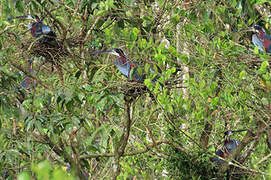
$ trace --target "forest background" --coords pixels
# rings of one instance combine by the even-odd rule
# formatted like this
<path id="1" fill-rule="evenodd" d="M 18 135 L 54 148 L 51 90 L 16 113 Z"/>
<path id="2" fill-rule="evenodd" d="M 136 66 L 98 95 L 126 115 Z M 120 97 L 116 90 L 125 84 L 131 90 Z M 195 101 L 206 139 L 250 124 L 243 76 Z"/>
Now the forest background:
<path id="1" fill-rule="evenodd" d="M 271 91 L 270 56 L 265 53 L 261 54 L 251 43 L 252 32 L 236 32 L 240 29 L 259 24 L 269 32 L 271 20 L 271 2 L 266 0 L 173 0 L 77 0 L 0 0 L 0 119 L 0 175 L 2 179 L 77 179 L 207 179 L 216 178 L 239 179 L 270 179 L 271 171 L 271 132 L 270 128 L 271 116 Z M 64 46 L 59 49 L 53 63 L 49 62 L 47 58 L 34 52 L 38 42 L 27 30 L 26 21 L 18 20 L 7 21 L 8 17 L 20 16 L 27 14 L 37 15 L 56 32 L 58 42 Z M 114 65 L 115 57 L 106 53 L 91 55 L 90 52 L 112 48 L 122 48 L 130 59 L 137 61 L 146 72 L 145 84 L 135 82 L 125 78 Z M 209 160 L 215 156 L 216 149 L 223 146 L 225 130 L 248 129 L 232 137 L 241 141 L 237 149 L 218 167 Z M 37 86 L 27 89 L 20 88 L 19 84 L 27 74 L 37 81 Z M 150 83 L 154 72 L 149 70 L 150 66 L 160 75 L 159 81 L 163 85 Z M 28 60 L 34 58 L 33 68 L 36 73 L 31 75 L 28 71 Z M 137 93 L 135 89 L 146 89 Z"/>

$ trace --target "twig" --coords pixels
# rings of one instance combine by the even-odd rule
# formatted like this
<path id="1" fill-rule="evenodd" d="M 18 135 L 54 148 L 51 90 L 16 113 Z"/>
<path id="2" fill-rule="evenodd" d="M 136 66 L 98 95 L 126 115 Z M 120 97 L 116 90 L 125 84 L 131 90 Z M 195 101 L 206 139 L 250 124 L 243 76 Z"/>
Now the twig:
<path id="1" fill-rule="evenodd" d="M 116 19 L 117 18 L 113 18 L 110 23 L 101 29 L 99 30 L 102 31 L 107 28 L 111 25 L 113 24 Z"/>
<path id="2" fill-rule="evenodd" d="M 78 0 L 77 2 L 75 11 L 73 13 L 73 17 L 75 18 L 77 13 L 78 13 L 80 2 L 81 4 L 81 0 Z M 67 29 L 67 31 L 71 31 L 70 30 L 72 26 L 74 21 L 72 21 L 69 25 Z"/>
<path id="3" fill-rule="evenodd" d="M 85 44 L 86 41 L 92 32 L 94 28 L 98 22 L 101 18 L 101 16 L 97 17 L 91 27 L 86 34 L 85 38 L 83 39 L 82 44 Z"/>
<path id="4" fill-rule="evenodd" d="M 11 26 L 7 26 L 4 30 L 0 32 L 0 36 L 7 31 L 7 30 L 15 27 L 15 25 L 9 25 Z"/>
<path id="5" fill-rule="evenodd" d="M 156 147 L 162 144 L 169 144 L 171 143 L 167 140 L 164 140 L 160 141 L 147 145 L 145 149 L 131 152 L 127 153 L 124 153 L 122 156 L 122 157 L 127 156 L 135 156 L 141 154 L 143 154 L 151 150 L 151 149 Z M 116 155 L 112 153 L 102 153 L 100 154 L 93 154 L 81 155 L 79 159 L 87 159 L 101 157 L 113 157 Z"/>
<path id="6" fill-rule="evenodd" d="M 79 159 L 77 154 L 78 154 L 75 147 L 74 148 L 74 144 L 73 140 L 76 134 L 81 128 L 81 126 L 77 128 L 78 129 L 73 130 L 71 134 L 70 135 L 70 148 L 71 146 L 74 161 L 75 165 L 74 163 L 75 166 L 71 167 L 74 168 L 78 177 L 80 177 L 80 179 L 84 179 L 84 175 L 82 173 L 80 164 Z"/>
<path id="7" fill-rule="evenodd" d="M 262 163 L 271 157 L 271 152 L 270 154 L 261 159 L 260 161 L 255 164 L 258 165 Z"/>

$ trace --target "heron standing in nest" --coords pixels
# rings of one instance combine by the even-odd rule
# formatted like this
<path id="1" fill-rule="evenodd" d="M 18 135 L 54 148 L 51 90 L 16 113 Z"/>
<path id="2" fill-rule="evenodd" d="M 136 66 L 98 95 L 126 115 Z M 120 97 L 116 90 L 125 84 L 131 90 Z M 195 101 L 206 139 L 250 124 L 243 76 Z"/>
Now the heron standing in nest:
<path id="1" fill-rule="evenodd" d="M 94 51 L 89 54 L 94 55 L 102 53 L 107 52 L 118 57 L 118 58 L 113 61 L 115 65 L 121 73 L 123 75 L 130 81 L 142 84 L 146 78 L 146 74 L 144 70 L 144 66 L 143 66 L 136 62 L 132 60 L 128 59 L 128 57 L 124 51 L 122 49 L 118 48 L 111 48 L 113 49 L 98 51 Z M 146 92 L 146 86 L 143 87 L 135 88 L 130 89 L 125 92 L 125 96 L 126 95 L 135 97 L 143 92 Z M 159 76 L 157 72 L 155 76 L 152 80 L 151 80 L 154 86 L 158 82 L 162 87 L 162 85 L 158 80 Z M 150 69 L 151 73 L 152 72 L 154 71 Z"/>
<path id="2" fill-rule="evenodd" d="M 39 38 L 38 42 L 33 44 L 33 42 L 30 43 L 28 50 L 31 50 L 31 54 L 35 55 L 36 56 L 41 56 L 45 58 L 46 62 L 50 62 L 52 65 L 52 72 L 54 68 L 54 66 L 56 67 L 61 79 L 61 80 L 63 84 L 63 75 L 62 68 L 59 62 L 58 63 L 59 58 L 68 54 L 66 48 L 60 43 L 58 43 L 56 34 L 52 29 L 52 28 L 44 24 L 40 18 L 36 15 L 32 15 L 28 14 L 23 16 L 11 17 L 7 18 L 7 20 L 20 19 L 24 19 L 29 20 L 32 22 L 28 24 L 28 28 L 33 38 Z"/>

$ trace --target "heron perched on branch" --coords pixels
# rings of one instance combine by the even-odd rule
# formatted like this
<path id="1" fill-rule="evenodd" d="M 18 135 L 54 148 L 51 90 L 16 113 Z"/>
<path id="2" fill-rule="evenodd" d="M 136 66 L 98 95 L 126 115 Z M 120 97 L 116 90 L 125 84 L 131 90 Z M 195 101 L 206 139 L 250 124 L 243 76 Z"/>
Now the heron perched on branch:
<path id="1" fill-rule="evenodd" d="M 28 15 L 30 14 L 22 16 L 12 17 L 7 18 L 7 20 L 20 19 L 24 19 L 29 20 L 32 22 L 28 24 L 28 28 L 33 38 L 39 38 L 38 42 L 34 44 L 31 42 L 25 42 L 23 47 L 28 47 L 28 49 L 27 50 L 31 52 L 34 56 L 43 57 L 45 58 L 46 62 L 50 62 L 52 65 L 52 72 L 54 69 L 54 67 L 56 67 L 61 79 L 62 83 L 64 83 L 63 76 L 62 68 L 61 66 L 60 57 L 66 56 L 69 54 L 63 42 L 59 42 L 56 38 L 56 34 L 52 29 L 52 28 L 44 24 L 40 18 L 36 15 Z"/>
<path id="2" fill-rule="evenodd" d="M 113 61 L 115 65 L 121 73 L 123 75 L 129 80 L 133 82 L 139 83 L 137 87 L 133 86 L 132 87 L 124 88 L 124 93 L 126 96 L 124 97 L 132 97 L 132 100 L 133 99 L 146 92 L 150 92 L 146 86 L 141 84 L 143 84 L 145 79 L 146 79 L 146 73 L 144 68 L 145 67 L 140 64 L 134 61 L 129 59 L 125 52 L 122 49 L 118 48 L 111 48 L 113 49 L 99 51 L 95 51 L 90 53 L 91 55 L 95 55 L 106 52 L 110 53 L 117 56 L 118 58 Z M 164 86 L 158 81 L 159 75 L 156 71 L 154 76 L 151 80 L 151 81 L 154 87 L 158 83 L 160 88 Z M 149 72 L 154 72 L 150 67 Z M 150 97 L 154 97 L 152 93 L 150 93 Z"/>
<path id="3" fill-rule="evenodd" d="M 115 59 L 114 63 L 121 73 L 127 78 L 133 81 L 143 83 L 146 77 L 146 75 L 144 71 L 144 67 L 138 63 L 132 60 L 128 59 L 127 55 L 126 54 L 122 49 L 118 48 L 112 48 L 112 49 L 100 51 L 96 51 L 89 53 L 93 55 L 98 54 L 105 52 L 108 52 L 118 57 L 119 58 Z M 157 73 L 156 75 L 152 80 L 153 83 L 156 83 L 159 77 Z M 152 71 L 151 69 L 150 71 Z"/>
<path id="4" fill-rule="evenodd" d="M 271 36 L 268 34 L 266 32 L 264 28 L 258 25 L 257 25 L 246 28 L 242 29 L 241 28 L 240 32 L 245 31 L 251 31 L 256 33 L 252 35 L 252 43 L 256 46 L 257 46 L 260 52 L 266 51 L 264 52 L 269 53 L 271 53 Z"/>

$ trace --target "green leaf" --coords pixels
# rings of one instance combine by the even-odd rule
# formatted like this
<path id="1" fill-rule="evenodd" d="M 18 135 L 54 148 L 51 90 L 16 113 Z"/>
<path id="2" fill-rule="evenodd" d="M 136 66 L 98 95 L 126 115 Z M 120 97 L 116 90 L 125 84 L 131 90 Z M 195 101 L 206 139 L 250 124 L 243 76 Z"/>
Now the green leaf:
<path id="1" fill-rule="evenodd" d="M 173 14 L 171 17 L 171 22 L 175 24 L 179 23 L 180 21 L 180 16 L 177 14 Z"/>
<path id="2" fill-rule="evenodd" d="M 200 82 L 200 89 L 204 89 L 204 88 L 206 84 L 205 80 L 202 79 Z"/>
<path id="3" fill-rule="evenodd" d="M 254 50 L 254 54 L 258 55 L 259 54 L 259 50 L 258 46 L 255 46 Z"/>
<path id="4" fill-rule="evenodd" d="M 139 39 L 138 42 L 139 48 L 144 49 L 146 48 L 147 44 L 147 43 L 146 39 Z"/>
<path id="5" fill-rule="evenodd" d="M 114 0 L 106 0 L 105 5 L 106 3 L 106 10 L 108 10 L 116 7 L 114 5 Z"/>
<path id="6" fill-rule="evenodd" d="M 71 180 L 75 179 L 71 177 L 73 176 L 70 176 L 64 171 L 60 168 L 59 168 L 55 170 L 54 171 L 52 175 L 53 178 L 51 179 L 58 180 L 64 179 L 67 180 Z"/>
<path id="7" fill-rule="evenodd" d="M 255 4 L 257 5 L 258 4 L 263 4 L 268 2 L 269 3 L 271 2 L 268 0 L 257 0 Z"/>
<path id="8" fill-rule="evenodd" d="M 150 68 L 150 64 L 145 64 L 144 68 L 144 72 L 147 74 L 149 74 Z"/>
<path id="9" fill-rule="evenodd" d="M 17 10 L 21 13 L 25 12 L 24 11 L 24 8 L 23 1 L 17 0 L 16 3 L 15 7 L 16 7 Z"/>
<path id="10" fill-rule="evenodd" d="M 79 93 L 78 96 L 79 100 L 81 101 L 85 98 L 85 94 L 83 93 Z"/>
<path id="11" fill-rule="evenodd" d="M 139 30 L 138 29 L 134 27 L 132 32 L 133 32 L 132 40 L 136 41 L 135 40 L 137 39 L 139 32 Z"/>
<path id="12" fill-rule="evenodd" d="M 263 73 L 265 73 L 267 70 L 267 68 L 269 65 L 268 61 L 265 61 L 261 63 L 260 71 Z"/>
<path id="13" fill-rule="evenodd" d="M 153 88 L 151 83 L 151 79 L 146 79 L 145 78 L 144 83 L 147 87 L 148 89 L 152 90 L 152 88 Z"/>
<path id="14" fill-rule="evenodd" d="M 42 180 L 49 180 L 50 174 L 51 169 L 52 169 L 51 165 L 49 161 L 43 161 L 36 165 L 32 165 L 32 169 L 35 173 L 37 175 L 37 179 Z"/>
<path id="15" fill-rule="evenodd" d="M 236 0 L 232 0 L 231 5 L 234 9 L 237 5 L 237 1 Z"/>
<path id="16" fill-rule="evenodd" d="M 246 75 L 246 71 L 244 70 L 242 71 L 241 71 L 239 75 L 239 79 L 244 79 Z"/>
<path id="17" fill-rule="evenodd" d="M 98 7 L 99 3 L 92 3 L 91 6 L 92 9 L 94 9 Z"/>
<path id="18" fill-rule="evenodd" d="M 132 17 L 132 13 L 130 11 L 126 11 L 126 16 L 131 17 Z"/>
<path id="19" fill-rule="evenodd" d="M 19 174 L 17 180 L 30 180 L 31 178 L 30 174 L 27 172 L 23 172 Z"/>

